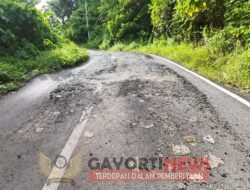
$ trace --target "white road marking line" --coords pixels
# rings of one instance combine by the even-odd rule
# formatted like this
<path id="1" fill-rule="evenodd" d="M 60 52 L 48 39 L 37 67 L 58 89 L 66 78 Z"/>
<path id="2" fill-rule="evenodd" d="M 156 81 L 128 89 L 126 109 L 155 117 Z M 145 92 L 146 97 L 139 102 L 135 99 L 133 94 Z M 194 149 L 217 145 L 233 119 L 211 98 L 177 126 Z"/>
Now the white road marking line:
<path id="1" fill-rule="evenodd" d="M 233 93 L 218 85 L 204 77 L 184 67 L 172 61 L 167 59 L 160 56 L 150 54 L 146 54 L 160 59 L 161 59 L 165 61 L 169 62 L 174 65 L 191 74 L 195 76 L 209 84 L 214 87 L 228 95 L 240 102 L 247 106 L 248 107 L 250 107 L 250 102 L 248 102 L 248 101 Z"/>
<path id="2" fill-rule="evenodd" d="M 88 107 L 83 113 L 81 117 L 81 123 L 75 127 L 68 140 L 66 144 L 61 152 L 61 155 L 65 157 L 68 163 L 76 146 L 79 141 L 83 131 L 89 119 L 93 107 Z M 45 184 L 42 189 L 43 190 L 57 190 L 60 184 L 61 183 L 52 183 L 50 184 Z M 48 179 L 50 179 L 51 176 L 52 178 L 52 173 L 55 171 L 59 171 L 57 170 L 59 169 L 54 166 L 50 175 Z M 65 171 L 65 168 L 63 169 L 61 169 L 59 174 L 61 178 L 62 178 Z"/>

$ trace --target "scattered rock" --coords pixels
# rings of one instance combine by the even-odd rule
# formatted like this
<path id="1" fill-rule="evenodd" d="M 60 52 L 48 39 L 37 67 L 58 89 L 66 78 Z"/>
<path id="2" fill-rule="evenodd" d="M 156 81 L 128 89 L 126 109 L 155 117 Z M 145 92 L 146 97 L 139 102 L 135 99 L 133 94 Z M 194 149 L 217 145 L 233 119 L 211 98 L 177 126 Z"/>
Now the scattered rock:
<path id="1" fill-rule="evenodd" d="M 55 116 L 62 114 L 58 111 L 57 111 L 52 114 Z"/>
<path id="2" fill-rule="evenodd" d="M 191 123 L 195 123 L 198 122 L 198 118 L 194 117 L 192 117 L 187 120 Z"/>
<path id="3" fill-rule="evenodd" d="M 146 97 L 144 98 L 148 99 L 152 98 L 152 95 L 150 94 L 144 96 Z"/>
<path id="4" fill-rule="evenodd" d="M 43 127 L 39 127 L 35 129 L 35 132 L 38 133 L 42 132 L 44 129 Z"/>
<path id="5" fill-rule="evenodd" d="M 165 143 L 162 139 L 159 139 L 159 145 L 156 147 L 160 147 L 166 144 Z"/>
<path id="6" fill-rule="evenodd" d="M 212 169 L 218 167 L 219 165 L 223 165 L 224 163 L 224 161 L 220 158 L 219 158 L 214 155 L 210 153 L 209 154 L 209 159 L 210 163 L 209 161 L 210 165 L 210 166 Z"/>
<path id="7" fill-rule="evenodd" d="M 166 128 L 171 131 L 175 131 L 177 129 L 175 128 L 176 127 L 170 126 Z"/>
<path id="8" fill-rule="evenodd" d="M 141 99 L 138 101 L 142 103 L 146 100 Z"/>
<path id="9" fill-rule="evenodd" d="M 184 145 L 174 145 L 172 149 L 174 153 L 174 154 L 181 155 L 185 155 L 190 154 L 190 150 L 189 147 L 188 147 Z"/>
<path id="10" fill-rule="evenodd" d="M 194 135 L 190 134 L 191 135 L 187 135 L 182 138 L 185 140 L 189 143 L 191 144 L 189 145 L 196 146 L 197 146 L 196 137 Z"/>
<path id="11" fill-rule="evenodd" d="M 75 110 L 70 110 L 70 113 L 73 113 L 74 111 Z"/>
<path id="12" fill-rule="evenodd" d="M 213 138 L 209 135 L 208 135 L 204 137 L 203 140 L 208 142 L 212 144 L 216 143 L 215 142 Z"/>
<path id="13" fill-rule="evenodd" d="M 94 132 L 86 131 L 85 130 L 84 136 L 89 138 L 93 137 L 94 134 L 92 133 Z"/>
<path id="14" fill-rule="evenodd" d="M 23 133 L 23 130 L 19 130 L 18 133 Z"/>
<path id="15" fill-rule="evenodd" d="M 185 190 L 186 189 L 186 185 L 182 183 L 178 183 L 177 186 L 178 190 Z"/>
<path id="16" fill-rule="evenodd" d="M 154 127 L 154 124 L 152 124 L 148 125 L 145 126 L 143 127 L 148 129 Z"/>
<path id="17" fill-rule="evenodd" d="M 223 173 L 221 176 L 224 178 L 225 178 L 229 175 L 227 173 Z"/>
<path id="18" fill-rule="evenodd" d="M 159 148 L 156 148 L 156 151 L 161 151 L 161 147 L 157 147 Z"/>
<path id="19" fill-rule="evenodd" d="M 164 155 L 160 152 L 158 156 L 162 158 L 163 156 Z"/>

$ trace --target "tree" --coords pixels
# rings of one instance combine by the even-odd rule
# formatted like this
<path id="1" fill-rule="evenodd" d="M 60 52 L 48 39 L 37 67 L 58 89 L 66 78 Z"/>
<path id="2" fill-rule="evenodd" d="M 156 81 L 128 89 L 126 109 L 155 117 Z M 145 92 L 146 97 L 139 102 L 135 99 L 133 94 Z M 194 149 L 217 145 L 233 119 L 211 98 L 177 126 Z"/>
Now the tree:
<path id="1" fill-rule="evenodd" d="M 102 19 L 103 24 L 106 30 L 105 34 L 109 41 L 112 43 L 124 40 L 129 41 L 141 39 L 145 39 L 149 37 L 152 29 L 151 20 L 150 22 L 149 6 L 150 0 L 103 0 L 103 5 L 100 10 L 100 15 Z"/>
<path id="2" fill-rule="evenodd" d="M 236 27 L 243 26 L 250 26 L 250 1 L 248 0 L 232 0 L 226 2 L 226 9 L 225 13 L 226 23 L 227 25 L 231 25 Z"/>
<path id="3" fill-rule="evenodd" d="M 79 0 L 77 4 L 77 8 L 72 14 L 67 22 L 65 27 L 66 29 L 66 35 L 72 40 L 79 43 L 88 42 L 88 40 L 92 40 L 96 38 L 102 39 L 102 34 L 100 30 L 100 26 L 101 24 L 98 11 L 97 12 L 98 6 L 99 8 L 101 4 L 100 0 L 88 0 L 88 3 L 85 4 L 86 0 Z"/>
<path id="4" fill-rule="evenodd" d="M 175 13 L 175 9 L 174 9 L 176 4 L 176 0 L 152 0 L 150 6 L 151 18 L 153 26 L 153 31 L 155 36 L 158 37 L 164 36 L 165 37 L 169 37 L 173 36 L 173 14 Z"/>
<path id="5" fill-rule="evenodd" d="M 49 2 L 49 6 L 51 10 L 55 15 L 56 16 L 60 19 L 63 25 L 64 25 L 66 20 L 70 18 L 70 16 L 74 10 L 75 10 L 77 5 L 77 1 L 75 0 L 52 0 L 50 1 Z"/>
<path id="6" fill-rule="evenodd" d="M 23 3 L 29 5 L 33 5 L 33 6 L 39 3 L 41 0 L 15 0 L 18 2 Z"/>
<path id="7" fill-rule="evenodd" d="M 225 15 L 225 29 L 227 33 L 227 38 L 231 38 L 232 43 L 236 44 L 236 41 L 240 41 L 243 46 L 250 44 L 250 1 L 248 0 L 232 0 L 229 2 L 228 0 L 225 4 L 226 8 Z"/>
<path id="8" fill-rule="evenodd" d="M 224 0 L 178 0 L 175 7 L 175 12 L 173 16 L 173 25 L 176 30 L 175 35 L 181 35 L 182 41 L 183 38 L 188 39 L 194 41 L 199 41 L 202 37 L 202 32 L 205 27 L 212 29 L 216 29 L 223 28 L 224 24 L 224 15 L 225 9 Z"/>
<path id="9" fill-rule="evenodd" d="M 34 6 L 28 6 L 25 4 L 16 2 L 9 0 L 2 0 L 0 3 L 0 52 L 13 53 L 17 50 L 25 47 L 31 49 L 35 46 L 35 48 L 44 49 L 44 40 L 55 41 L 54 35 L 51 33 L 51 29 L 48 21 L 40 12 L 36 10 Z"/>

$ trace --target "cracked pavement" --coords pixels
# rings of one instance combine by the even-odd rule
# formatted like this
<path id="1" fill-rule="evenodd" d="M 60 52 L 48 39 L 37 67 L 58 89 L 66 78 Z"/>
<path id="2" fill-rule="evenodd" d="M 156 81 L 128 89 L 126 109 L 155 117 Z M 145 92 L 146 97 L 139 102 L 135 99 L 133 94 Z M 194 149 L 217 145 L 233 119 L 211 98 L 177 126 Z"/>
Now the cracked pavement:
<path id="1" fill-rule="evenodd" d="M 90 60 L 81 66 L 54 74 L 41 76 L 33 80 L 17 92 L 0 98 L 0 105 L 0 189 L 10 189 L 25 190 L 42 189 L 47 179 L 39 173 L 37 162 L 37 151 L 41 151 L 53 160 L 61 151 L 75 127 L 81 123 L 82 113 L 89 107 L 93 107 L 88 119 L 87 123 L 73 152 L 73 156 L 81 150 L 83 153 L 83 169 L 81 173 L 76 179 L 74 185 L 65 183 L 60 184 L 58 189 L 116 190 L 169 189 L 206 189 L 219 190 L 240 189 L 245 190 L 250 187 L 250 160 L 249 143 L 250 109 L 208 87 L 204 90 L 207 84 L 194 80 L 182 73 L 152 56 L 135 53 L 109 52 L 90 51 Z M 221 161 L 217 166 L 211 169 L 210 179 L 208 183 L 182 182 L 90 182 L 88 178 L 88 159 L 95 157 L 102 159 L 106 157 L 171 157 L 178 155 L 175 148 L 179 146 L 184 146 L 189 150 L 184 154 L 193 157 L 208 155 L 213 155 Z M 218 98 L 213 95 L 217 93 Z"/>

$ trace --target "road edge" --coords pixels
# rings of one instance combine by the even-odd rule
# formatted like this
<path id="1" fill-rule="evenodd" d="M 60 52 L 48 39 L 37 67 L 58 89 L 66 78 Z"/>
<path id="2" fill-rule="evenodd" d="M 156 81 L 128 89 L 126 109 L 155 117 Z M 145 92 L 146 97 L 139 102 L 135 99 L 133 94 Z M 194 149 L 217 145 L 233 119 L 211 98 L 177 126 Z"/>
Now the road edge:
<path id="1" fill-rule="evenodd" d="M 193 71 L 173 61 L 161 56 L 152 54 L 144 53 L 141 54 L 147 55 L 160 59 L 164 61 L 166 61 L 191 74 L 205 82 L 210 85 L 224 93 L 233 98 L 239 102 L 240 102 L 249 108 L 250 106 L 250 102 L 245 99 L 226 89 L 222 87 L 208 79 Z"/>

